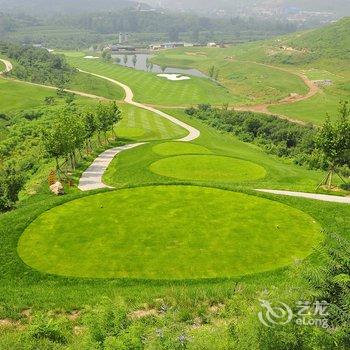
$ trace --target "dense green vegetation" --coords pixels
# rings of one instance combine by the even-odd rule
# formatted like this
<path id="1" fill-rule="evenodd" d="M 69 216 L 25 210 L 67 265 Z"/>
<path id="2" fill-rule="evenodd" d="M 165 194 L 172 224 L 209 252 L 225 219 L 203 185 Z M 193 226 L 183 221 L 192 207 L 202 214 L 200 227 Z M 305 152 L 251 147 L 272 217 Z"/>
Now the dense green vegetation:
<path id="1" fill-rule="evenodd" d="M 48 8 L 45 2 L 41 4 L 31 2 L 30 7 L 33 18 L 27 15 L 25 18 L 17 13 L 7 17 L 0 29 L 6 39 L 12 42 L 31 44 L 43 43 L 46 47 L 65 49 L 85 49 L 91 46 L 106 43 L 117 43 L 119 31 L 131 33 L 129 39 L 131 43 L 144 45 L 158 41 L 174 41 L 181 40 L 206 43 L 210 41 L 227 42 L 242 42 L 263 39 L 278 34 L 283 34 L 296 30 L 296 25 L 290 23 L 272 19 L 268 20 L 262 20 L 258 18 L 242 18 L 238 17 L 218 19 L 198 16 L 194 14 L 184 14 L 159 11 L 137 11 L 133 8 L 128 7 L 118 11 L 118 6 L 102 5 L 95 10 L 91 10 L 91 2 L 79 6 L 77 2 L 66 4 L 62 7 L 71 7 L 72 11 L 63 14 L 59 9 L 63 4 L 55 4 Z M 28 6 L 21 4 L 21 11 Z M 132 7 L 136 7 L 136 3 L 132 3 Z M 108 12 L 107 8 L 112 8 Z"/>
<path id="2" fill-rule="evenodd" d="M 290 45 L 290 46 L 299 50 L 307 49 L 307 52 L 304 52 L 305 60 L 315 59 L 327 57 L 328 58 L 339 58 L 345 60 L 350 58 L 350 17 L 346 17 L 341 20 L 326 27 L 311 31 L 302 33 L 297 36 L 293 36 L 287 41 Z"/>
<path id="3" fill-rule="evenodd" d="M 32 82 L 56 86 L 64 86 L 69 82 L 70 78 L 74 73 L 73 69 L 69 67 L 64 58 L 65 57 L 50 54 L 46 49 L 35 48 L 28 46 L 24 46 L 2 43 L 0 43 L 0 53 L 11 59 L 15 62 L 14 69 L 9 73 L 17 78 Z"/>

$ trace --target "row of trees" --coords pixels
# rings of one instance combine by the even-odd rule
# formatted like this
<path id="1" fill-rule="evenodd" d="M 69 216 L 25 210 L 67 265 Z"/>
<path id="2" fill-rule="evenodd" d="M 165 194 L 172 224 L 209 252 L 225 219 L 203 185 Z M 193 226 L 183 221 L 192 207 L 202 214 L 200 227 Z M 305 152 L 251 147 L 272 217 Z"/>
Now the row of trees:
<path id="1" fill-rule="evenodd" d="M 64 159 L 67 164 L 74 170 L 76 166 L 76 161 L 77 153 L 81 155 L 84 148 L 88 154 L 92 151 L 92 141 L 95 135 L 100 145 L 109 142 L 108 132 L 116 139 L 117 137 L 114 130 L 116 125 L 122 118 L 121 112 L 115 102 L 107 104 L 101 103 L 93 110 L 89 110 L 81 112 L 77 111 L 73 104 L 65 107 L 60 111 L 57 119 L 50 130 L 44 132 L 43 137 L 45 150 L 48 156 L 56 160 L 56 169 L 59 174 L 65 174 L 60 165 L 60 159 Z"/>

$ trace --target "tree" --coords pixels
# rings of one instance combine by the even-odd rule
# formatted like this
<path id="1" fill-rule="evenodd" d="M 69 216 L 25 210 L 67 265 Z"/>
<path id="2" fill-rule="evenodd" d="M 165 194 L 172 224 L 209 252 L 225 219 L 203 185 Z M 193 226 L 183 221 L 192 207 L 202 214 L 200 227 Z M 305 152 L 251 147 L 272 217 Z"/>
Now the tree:
<path id="1" fill-rule="evenodd" d="M 12 209 L 14 205 L 18 200 L 18 195 L 23 187 L 24 183 L 24 178 L 16 168 L 11 164 L 7 164 L 0 172 L 0 211 L 4 211 Z"/>
<path id="2" fill-rule="evenodd" d="M 97 108 L 96 115 L 97 127 L 97 131 L 104 134 L 105 141 L 108 142 L 107 135 L 108 130 L 109 131 L 113 131 L 112 132 L 116 138 L 116 136 L 114 130 L 114 126 L 117 122 L 121 120 L 121 113 L 118 107 L 115 102 L 113 102 L 109 104 L 105 104 L 99 103 L 99 104 Z M 99 140 L 101 144 L 100 138 L 99 136 Z"/>
<path id="3" fill-rule="evenodd" d="M 215 66 L 210 66 L 208 72 L 210 78 L 214 78 L 215 70 Z"/>
<path id="4" fill-rule="evenodd" d="M 214 72 L 213 79 L 216 81 L 218 81 L 219 75 L 219 69 L 216 69 L 215 74 Z"/>
<path id="5" fill-rule="evenodd" d="M 103 60 L 108 61 L 110 61 L 112 57 L 112 55 L 110 51 L 109 50 L 105 50 L 102 52 L 102 56 Z"/>
<path id="6" fill-rule="evenodd" d="M 84 122 L 85 138 L 88 151 L 91 151 L 92 149 L 92 143 L 91 141 L 93 136 L 97 130 L 97 127 L 94 114 L 90 112 L 87 112 L 83 117 Z"/>
<path id="7" fill-rule="evenodd" d="M 149 71 L 150 65 L 150 60 L 148 57 L 146 60 L 146 70 Z"/>
<path id="8" fill-rule="evenodd" d="M 350 114 L 350 110 L 347 102 L 342 102 L 339 111 L 340 112 L 338 120 L 334 123 L 332 123 L 328 115 L 327 118 L 321 129 L 319 131 L 316 137 L 316 147 L 323 155 L 328 164 L 328 174 L 319 186 L 326 185 L 330 188 L 332 187 L 332 180 L 335 173 L 345 182 L 339 174 L 338 172 L 338 168 L 344 165 L 350 165 L 350 122 L 349 118 Z"/>
<path id="9" fill-rule="evenodd" d="M 166 71 L 167 67 L 163 65 L 160 67 L 162 72 L 163 73 Z"/>
<path id="10" fill-rule="evenodd" d="M 137 57 L 138 56 L 134 55 L 133 54 L 132 61 L 134 68 L 136 67 L 137 61 Z"/>
<path id="11" fill-rule="evenodd" d="M 122 119 L 122 114 L 119 108 L 115 102 L 112 102 L 111 107 L 111 111 L 112 115 L 111 120 L 112 121 L 111 128 L 112 132 L 116 140 L 117 136 L 114 129 L 115 125 L 121 121 Z"/>

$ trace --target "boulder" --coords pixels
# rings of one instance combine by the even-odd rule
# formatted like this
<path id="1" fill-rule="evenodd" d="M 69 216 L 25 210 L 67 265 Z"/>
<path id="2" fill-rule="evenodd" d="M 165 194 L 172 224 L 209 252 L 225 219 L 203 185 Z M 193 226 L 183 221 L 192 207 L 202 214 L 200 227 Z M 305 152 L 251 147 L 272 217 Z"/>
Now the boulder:
<path id="1" fill-rule="evenodd" d="M 57 181 L 57 182 L 50 186 L 50 188 L 51 192 L 58 196 L 60 195 L 64 195 L 64 189 L 62 184 L 60 183 L 62 182 Z"/>

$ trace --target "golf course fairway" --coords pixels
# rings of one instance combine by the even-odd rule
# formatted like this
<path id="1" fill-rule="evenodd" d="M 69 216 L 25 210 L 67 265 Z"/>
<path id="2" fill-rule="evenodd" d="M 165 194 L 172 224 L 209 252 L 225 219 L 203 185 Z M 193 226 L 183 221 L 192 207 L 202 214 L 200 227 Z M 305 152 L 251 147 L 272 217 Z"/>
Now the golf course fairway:
<path id="1" fill-rule="evenodd" d="M 97 278 L 175 279 L 225 278 L 271 270 L 292 264 L 296 259 L 303 259 L 311 253 L 313 246 L 322 239 L 321 227 L 314 219 L 301 211 L 280 203 L 254 196 L 213 188 L 193 186 L 171 186 L 140 187 L 107 192 L 89 196 L 69 202 L 43 213 L 26 228 L 18 243 L 18 252 L 23 261 L 33 268 L 48 273 L 67 276 Z"/>
<path id="2" fill-rule="evenodd" d="M 159 160 L 150 165 L 150 170 L 154 173 L 171 178 L 182 179 L 180 180 L 205 181 L 236 182 L 255 180 L 265 177 L 266 173 L 265 169 L 259 165 L 248 161 L 224 156 L 208 155 L 180 155 Z"/>

